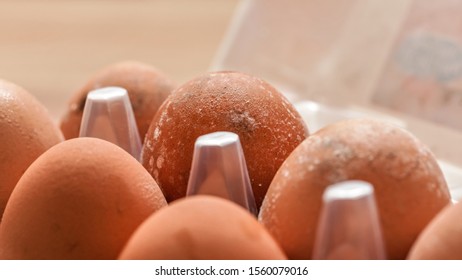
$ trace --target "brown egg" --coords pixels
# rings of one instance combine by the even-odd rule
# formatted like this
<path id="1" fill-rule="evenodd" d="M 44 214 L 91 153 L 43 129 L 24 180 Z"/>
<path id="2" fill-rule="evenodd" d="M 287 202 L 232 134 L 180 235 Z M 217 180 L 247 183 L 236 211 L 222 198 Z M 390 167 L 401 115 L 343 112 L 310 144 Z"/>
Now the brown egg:
<path id="1" fill-rule="evenodd" d="M 420 235 L 410 251 L 408 258 L 410 259 L 443 260 L 462 260 L 462 225 L 461 221 L 462 211 L 462 203 L 456 203 L 458 204 L 448 206 L 435 217 Z"/>
<path id="2" fill-rule="evenodd" d="M 38 102 L 33 96 L 20 87 L 4 80 L 0 80 L 0 221 L 4 210 L 5 206 L 12 191 L 18 181 L 24 172 L 37 157 L 54 145 L 62 141 L 62 135 L 43 105 Z"/>
<path id="3" fill-rule="evenodd" d="M 219 260 L 228 259 L 285 259 L 285 255 L 271 236 L 257 221 L 253 216 L 239 206 L 224 199 L 211 196 L 198 195 L 176 201 L 160 211 L 150 216 L 135 232 L 120 255 L 120 259 L 150 259 L 154 260 L 169 259 Z"/>
<path id="4" fill-rule="evenodd" d="M 75 93 L 70 101 L 68 109 L 66 113 L 62 119 L 60 127 L 66 139 L 78 137 L 80 128 L 83 111 L 87 95 L 89 91 L 103 87 L 114 86 L 125 88 L 127 90 L 133 109 L 137 125 L 142 142 L 154 115 L 162 103 L 174 88 L 174 84 L 161 72 L 149 65 L 134 61 L 124 61 L 110 65 L 93 75 L 87 83 Z"/>
<path id="5" fill-rule="evenodd" d="M 234 72 L 217 72 L 203 75 L 192 80 L 181 86 L 170 95 L 156 114 L 148 132 L 142 154 L 142 162 L 144 166 L 156 180 L 166 196 L 168 202 L 185 196 L 191 166 L 194 144 L 198 137 L 205 134 L 218 131 L 226 131 L 233 132 L 239 135 L 242 145 L 256 202 L 258 208 L 274 175 L 282 163 L 295 147 L 307 137 L 308 132 L 300 116 L 291 104 L 272 86 L 260 79 L 246 74 Z"/>
<path id="6" fill-rule="evenodd" d="M 259 218 L 282 246 L 290 259 L 307 259 L 311 258 L 316 229 L 320 212 L 323 192 L 327 186 L 337 182 L 354 179 L 367 181 L 373 185 L 386 245 L 387 257 L 393 259 L 404 259 L 419 233 L 440 210 L 450 202 L 449 192 L 443 175 L 431 151 L 408 132 L 392 125 L 382 122 L 370 120 L 348 120 L 327 126 L 305 140 L 287 159 L 277 173 L 269 189 L 262 206 Z"/>
<path id="7" fill-rule="evenodd" d="M 166 205 L 166 201 L 154 180 L 136 160 L 122 149 L 111 143 L 94 138 L 76 138 L 54 146 L 37 159 L 25 173 L 16 186 L 7 205 L 0 228 L 0 259 L 115 259 L 134 230 L 153 212 Z"/>

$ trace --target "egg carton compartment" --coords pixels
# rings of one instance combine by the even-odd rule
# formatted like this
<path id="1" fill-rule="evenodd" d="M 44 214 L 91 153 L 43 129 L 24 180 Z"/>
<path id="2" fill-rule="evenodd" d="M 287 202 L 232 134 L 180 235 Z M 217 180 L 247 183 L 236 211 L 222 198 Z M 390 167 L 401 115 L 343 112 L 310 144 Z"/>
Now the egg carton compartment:
<path id="1" fill-rule="evenodd" d="M 375 260 L 385 259 L 386 255 L 377 207 L 374 197 L 374 187 L 367 182 L 355 180 L 351 180 L 338 183 L 328 186 L 324 192 L 323 197 L 323 208 L 320 215 L 313 252 L 313 259 L 325 260 L 326 259 L 364 259 Z M 359 238 L 362 242 L 356 242 Z"/>
<path id="2" fill-rule="evenodd" d="M 384 20 L 383 14 L 380 14 L 380 8 L 381 6 L 379 1 L 371 1 L 366 6 L 364 1 L 360 0 L 356 0 L 355 4 L 345 8 L 346 14 L 339 15 L 341 19 L 337 19 L 337 23 L 347 23 L 345 28 L 342 32 L 346 30 L 349 32 L 341 33 L 336 33 L 340 39 L 337 41 L 327 37 L 331 36 L 324 34 L 320 37 L 320 33 L 329 33 L 325 30 L 335 31 L 334 25 L 330 25 L 331 29 L 324 29 L 315 24 L 317 32 L 315 38 L 321 40 L 322 44 L 340 43 L 341 48 L 325 56 L 323 53 L 324 49 L 321 45 L 316 53 L 308 59 L 298 59 L 297 55 L 306 50 L 302 48 L 293 50 L 294 45 L 289 44 L 284 50 L 284 54 L 279 56 L 273 56 L 274 60 L 269 59 L 262 56 L 258 56 L 258 66 L 269 71 L 262 74 L 256 73 L 255 76 L 267 79 L 279 89 L 295 106 L 310 130 L 310 134 L 314 134 L 328 125 L 333 124 L 346 119 L 370 118 L 388 122 L 412 132 L 416 134 L 417 138 L 426 140 L 424 142 L 429 143 L 431 150 L 435 149 L 438 160 L 438 164 L 440 167 L 448 184 L 451 196 L 454 200 L 458 200 L 462 198 L 462 168 L 457 164 L 451 161 L 457 154 L 451 155 L 451 151 L 445 146 L 453 146 L 451 145 L 446 145 L 445 141 L 441 141 L 431 142 L 435 139 L 427 136 L 429 134 L 438 135 L 439 128 L 434 126 L 429 126 L 424 122 L 415 122 L 398 114 L 394 114 L 377 109 L 369 103 L 365 101 L 372 97 L 369 93 L 373 91 L 372 83 L 376 82 L 378 76 L 373 76 L 379 71 L 371 71 L 372 75 L 365 75 L 366 78 L 357 76 L 356 79 L 364 79 L 371 83 L 367 85 L 359 83 L 357 83 L 348 90 L 344 89 L 349 85 L 342 84 L 343 80 L 339 83 L 332 83 L 340 86 L 329 88 L 328 86 L 336 75 L 344 75 L 340 73 L 346 73 L 342 78 L 348 78 L 355 79 L 354 75 L 359 73 L 352 70 L 358 70 L 356 65 L 361 65 L 361 63 L 354 64 L 355 60 L 344 59 L 349 56 L 347 52 L 353 49 L 357 52 L 358 46 L 358 41 L 351 43 L 345 43 L 345 34 L 346 34 L 364 24 L 364 21 L 350 21 L 349 16 L 361 15 L 365 11 L 373 12 L 372 15 L 381 15 Z M 264 230 L 263 226 L 264 222 L 259 217 L 261 224 L 254 219 L 257 212 L 253 195 L 246 168 L 246 163 L 242 156 L 243 152 L 236 135 L 230 135 L 229 132 L 220 132 L 217 134 L 207 135 L 203 135 L 199 137 L 196 143 L 196 150 L 193 158 L 192 175 L 189 179 L 187 193 L 187 195 L 208 194 L 224 197 L 230 200 L 234 197 L 234 202 L 236 202 L 251 212 L 254 216 L 248 215 L 249 219 L 257 226 Z M 89 96 L 90 98 L 85 105 L 84 115 L 82 120 L 82 124 L 81 136 L 89 136 L 102 138 L 109 140 L 123 148 L 132 154 L 137 160 L 130 159 L 134 168 L 125 168 L 125 166 L 119 171 L 122 175 L 123 171 L 139 169 L 140 174 L 145 171 L 138 163 L 140 150 L 146 148 L 151 150 L 153 145 L 156 145 L 156 141 L 159 136 L 159 129 L 148 132 L 153 138 L 147 139 L 145 143 L 145 147 L 141 147 L 140 139 L 137 131 L 132 108 L 129 106 L 130 102 L 124 89 L 120 88 L 112 88 L 113 93 L 113 97 L 121 97 L 120 91 L 124 92 L 123 96 L 123 100 L 109 100 L 102 96 L 94 96 L 93 102 L 91 94 Z M 324 206 L 326 206 L 325 217 L 335 217 L 331 221 L 327 220 L 320 228 L 318 236 L 325 236 L 324 232 L 329 232 L 346 237 L 357 237 L 361 235 L 354 232 L 349 234 L 344 234 L 347 231 L 346 226 L 353 230 L 365 225 L 372 234 L 367 236 L 372 238 L 371 243 L 376 243 L 377 247 L 372 246 L 368 246 L 369 249 L 373 248 L 377 252 L 370 252 L 371 254 L 365 257 L 363 256 L 357 258 L 380 259 L 385 258 L 381 242 L 382 237 L 373 235 L 377 233 L 377 225 L 375 224 L 378 220 L 375 205 L 371 204 L 373 201 L 373 195 L 374 187 L 367 182 L 355 183 L 354 186 L 348 185 L 352 182 L 341 182 L 337 184 L 342 185 L 343 189 L 337 189 L 337 185 L 329 186 L 324 194 Z M 229 232 L 230 228 L 239 229 L 241 227 L 228 223 L 228 219 L 217 216 L 216 220 L 212 221 L 197 219 L 188 219 L 194 222 L 198 228 L 205 224 L 211 226 L 214 236 L 220 235 L 220 232 Z M 149 171 L 149 168 L 157 167 L 159 169 L 163 166 L 165 172 L 165 166 L 167 161 L 167 157 L 154 155 L 141 160 L 152 176 L 157 181 L 159 173 Z M 262 3 L 278 3 L 276 2 L 264 2 L 255 0 L 253 1 L 243 1 L 240 12 L 244 11 L 243 17 L 239 17 L 239 23 L 238 27 L 246 27 L 242 20 L 249 17 L 253 13 L 249 13 L 249 8 L 262 7 Z M 157 239 L 158 235 L 154 230 L 161 230 L 163 225 L 172 221 L 177 221 L 164 215 L 165 221 L 160 222 L 158 221 L 152 224 L 152 228 L 149 228 L 142 234 L 152 239 Z M 224 43 L 228 45 L 220 55 L 223 60 L 219 64 L 218 68 L 242 70 L 246 72 L 254 72 L 254 69 L 249 68 L 241 69 L 236 64 L 232 67 L 223 62 L 228 53 L 232 51 L 230 40 Z M 255 123 L 255 119 L 249 115 L 247 111 L 243 112 L 238 112 L 232 116 L 232 120 L 238 123 L 244 122 L 248 127 L 252 127 Z M 93 146 L 97 145 L 106 145 L 102 141 L 100 142 L 87 139 L 78 139 L 70 141 L 77 141 L 86 142 L 88 148 L 82 149 L 88 154 L 89 150 L 95 153 L 101 152 Z M 326 12 L 335 7 L 334 13 L 345 12 L 332 1 L 328 0 L 318 6 L 322 11 Z M 274 213 L 270 213 L 269 209 L 274 210 L 267 206 L 267 216 L 269 220 L 273 221 L 277 220 L 281 221 L 289 220 L 290 223 L 295 224 L 296 219 L 292 219 L 292 215 L 273 218 Z M 290 16 L 297 17 L 303 16 L 314 22 L 318 21 L 323 21 L 325 25 L 328 23 L 319 17 L 315 17 L 315 14 L 305 15 L 301 10 L 294 13 L 289 13 Z M 103 154 L 108 154 L 119 153 L 121 158 L 123 157 L 127 158 L 128 156 L 120 153 L 118 149 L 110 150 L 114 147 L 107 146 L 108 151 Z M 312 69 L 308 69 L 313 65 L 308 66 L 304 63 L 313 58 L 319 59 L 318 63 Z M 102 127 L 110 128 L 102 135 L 97 135 L 90 129 L 93 125 L 99 133 Z M 343 220 L 340 222 L 333 221 L 337 218 L 342 219 L 342 214 L 347 216 L 353 212 L 356 216 L 352 216 L 346 217 L 347 222 L 342 225 Z M 207 208 L 202 208 L 202 212 L 198 217 L 215 211 L 212 206 Z M 231 185 L 234 187 L 240 184 L 240 192 L 233 195 L 229 190 Z M 283 170 L 279 176 L 292 177 L 299 173 L 295 173 L 290 174 L 290 170 Z M 166 238 L 165 242 L 172 242 L 171 246 L 177 246 L 182 247 L 181 242 L 177 242 L 172 238 Z M 140 248 L 144 248 L 146 244 L 144 236 L 136 242 Z M 287 37 L 281 37 L 279 41 L 285 43 L 289 40 L 293 39 L 292 34 L 288 34 Z M 159 193 L 158 197 L 162 198 L 158 205 L 163 206 L 167 203 L 159 190 L 156 189 Z M 272 92 L 260 83 L 260 89 L 266 90 L 270 96 L 280 92 Z M 297 36 L 302 36 L 305 31 L 303 28 L 298 28 L 295 32 Z M 228 242 L 234 249 L 240 251 L 241 248 L 245 248 L 248 246 L 235 246 L 233 242 Z M 327 258 L 326 254 L 317 252 L 315 258 L 323 259 Z M 368 134 L 371 138 L 375 137 L 374 131 L 381 130 L 378 124 L 372 132 Z M 66 154 L 66 149 L 61 150 L 55 150 L 55 155 L 62 155 Z M 273 194 L 273 197 L 268 199 L 272 203 L 278 199 L 279 193 Z M 276 44 L 264 44 L 270 51 L 277 47 Z M 292 134 L 283 132 L 279 134 L 287 137 L 283 139 L 288 141 Z M 192 131 L 193 122 L 188 123 L 185 119 L 186 126 L 186 130 L 190 129 Z M 273 258 L 285 258 L 284 254 L 277 250 L 277 255 Z M 291 106 L 284 98 L 284 112 Z M 394 4 L 393 7 L 397 10 L 402 11 L 398 6 L 403 7 L 407 5 L 401 4 Z M 109 101 L 117 101 L 117 109 L 113 109 Z M 230 207 L 234 207 L 241 213 L 247 213 L 233 204 L 229 203 Z M 245 176 L 230 176 L 230 174 L 226 174 L 225 169 L 232 170 L 231 175 L 239 174 Z M 204 201 L 199 201 L 202 199 L 195 196 L 192 200 L 196 199 L 198 205 L 204 204 Z M 280 67 L 278 75 L 270 71 L 276 67 Z M 100 126 L 93 123 L 97 118 L 104 123 Z M 91 156 L 80 161 L 82 163 L 89 163 Z M 177 213 L 189 213 L 189 208 L 185 208 Z M 277 77 L 281 73 L 287 79 L 283 81 Z M 79 149 L 75 148 L 75 155 L 79 155 L 83 154 Z M 267 30 L 263 30 L 262 36 L 273 33 Z M 309 96 L 305 93 L 309 91 L 315 92 L 315 96 Z M 382 63 L 374 64 L 376 70 L 381 68 Z M 358 222 L 357 215 L 365 219 L 365 222 Z M 228 154 L 228 162 L 223 162 L 224 154 Z M 270 17 L 275 15 L 279 16 L 284 14 L 277 10 L 277 14 L 270 14 Z M 128 174 L 123 176 L 127 178 L 135 177 L 134 174 Z M 278 244 L 271 241 L 272 246 L 280 249 Z M 445 195 L 446 203 L 450 200 L 445 189 Z M 316 168 L 315 165 L 321 163 L 319 161 L 307 168 Z M 263 103 L 262 99 L 257 99 L 256 103 L 260 105 Z M 383 52 L 377 51 L 371 53 L 376 55 L 379 53 L 384 54 L 388 52 Z M 315 85 L 310 89 L 306 88 L 309 83 Z M 234 28 L 234 35 L 239 34 L 238 29 Z M 305 219 L 310 219 L 304 216 L 299 222 L 303 223 Z M 412 201 L 416 198 L 413 194 L 408 201 Z M 212 198 L 212 202 L 206 200 L 205 203 L 212 203 L 217 198 Z M 102 100 L 101 107 L 96 106 L 98 102 Z M 365 208 L 354 208 L 358 206 L 357 202 Z M 149 258 L 145 256 L 137 256 L 133 258 Z M 337 151 L 341 154 L 341 151 L 335 150 L 331 153 L 335 155 Z M 343 211 L 347 208 L 352 209 L 356 211 Z M 358 94 L 349 95 L 359 89 Z M 346 102 L 347 98 L 351 96 L 351 102 Z M 218 206 L 216 212 L 223 213 Z M 310 5 L 313 7 L 317 5 L 310 1 Z M 298 123 L 303 127 L 298 116 L 297 117 Z M 154 183 L 151 177 L 147 176 L 150 182 Z M 169 131 L 174 129 L 171 127 L 163 131 Z M 55 165 L 56 170 L 59 170 L 60 165 Z M 341 181 L 340 176 L 332 180 L 337 180 Z M 357 198 L 360 199 L 354 203 L 351 201 Z M 265 18 L 265 15 L 259 14 L 260 18 Z M 368 155 L 367 150 L 364 154 L 366 159 Z M 119 180 L 115 183 L 126 182 L 123 180 Z M 102 166 L 102 164 L 96 164 L 96 168 Z M 366 217 L 371 213 L 375 217 Z M 251 67 L 252 63 L 246 63 L 247 66 Z M 295 6 L 303 3 L 297 1 Z M 163 250 L 153 250 L 156 252 L 163 252 Z M 417 189 L 422 190 L 420 183 Z M 158 243 L 163 243 L 163 240 L 157 240 Z M 333 162 L 337 162 L 338 158 L 334 158 Z M 431 166 L 436 167 L 433 160 Z M 93 110 L 91 110 L 91 105 L 94 102 Z M 118 131 L 117 128 L 123 128 L 122 131 Z M 67 178 L 73 178 L 73 176 L 64 176 Z M 268 234 L 268 238 L 270 241 L 272 237 Z M 116 124 L 111 123 L 115 118 Z M 256 36 L 255 39 L 261 39 L 261 37 Z M 397 218 L 397 215 L 393 215 L 393 219 Z M 259 50 L 257 46 L 255 49 L 258 53 Z M 328 170 L 337 170 L 335 167 Z M 195 203 L 190 200 L 186 203 Z M 288 5 L 286 3 L 275 5 Z M 366 66 L 367 70 L 371 70 L 371 68 Z M 206 168 L 210 173 L 204 172 Z M 443 138 L 448 135 L 443 133 Z M 184 226 L 181 222 L 177 225 Z M 358 239 L 366 240 L 367 237 Z M 162 256 L 165 260 L 169 257 Z M 274 63 L 272 66 L 266 63 Z M 336 206 L 331 209 L 328 208 L 331 206 Z M 204 252 L 208 252 L 212 250 L 204 250 Z M 389 32 L 388 35 L 393 34 L 393 32 Z M 200 82 L 196 82 L 195 85 L 200 84 Z M 363 58 L 362 62 L 368 59 Z M 342 257 L 335 258 L 345 258 L 344 254 Z M 68 141 L 65 145 L 70 145 Z M 227 148 L 232 148 L 232 152 Z M 234 158 L 234 160 L 229 160 L 229 158 Z M 345 192 L 345 187 L 349 191 Z M 250 44 L 252 47 L 257 45 Z M 262 9 L 268 13 L 268 10 Z M 315 12 L 319 9 L 313 9 Z M 284 27 L 280 30 L 286 30 Z M 265 118 L 268 119 L 268 113 Z M 169 139 L 175 139 L 173 136 Z M 306 205 L 311 203 L 302 203 Z M 407 205 L 405 202 L 401 205 Z M 168 211 L 172 210 L 171 206 Z M 406 3 L 410 1 L 402 1 Z M 308 73 L 314 75 L 306 75 Z M 337 101 L 335 97 L 339 97 Z M 298 114 L 290 114 L 293 116 Z M 130 128 L 134 128 L 133 132 Z M 185 134 L 185 130 L 181 131 Z M 302 141 L 302 137 L 298 137 Z M 282 145 L 278 143 L 278 147 Z M 381 166 L 377 168 L 381 170 Z M 230 227 L 229 231 L 226 227 Z M 278 130 L 281 127 L 277 126 Z M 260 169 L 265 171 L 265 168 Z M 61 173 L 56 171 L 56 174 Z M 301 213 L 306 215 L 306 212 Z M 206 240 L 206 237 L 201 240 Z M 215 187 L 219 185 L 218 189 Z M 438 173 L 439 179 L 441 178 Z M 296 199 L 300 198 L 295 196 Z M 229 211 L 235 211 L 232 209 Z M 241 81 L 243 80 L 241 76 Z M 93 112 L 93 114 L 88 113 Z M 281 125 L 282 123 L 277 123 Z M 112 184 L 107 184 L 111 186 Z M 307 167 L 308 165 L 303 166 Z"/>

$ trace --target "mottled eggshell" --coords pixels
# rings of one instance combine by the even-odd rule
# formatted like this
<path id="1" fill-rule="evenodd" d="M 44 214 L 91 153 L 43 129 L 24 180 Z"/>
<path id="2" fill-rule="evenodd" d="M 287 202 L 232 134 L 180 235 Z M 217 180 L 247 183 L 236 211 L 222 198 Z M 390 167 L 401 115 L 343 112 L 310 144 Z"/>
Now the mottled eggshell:
<path id="1" fill-rule="evenodd" d="M 143 141 L 150 124 L 154 115 L 162 103 L 175 87 L 172 81 L 164 74 L 150 65 L 135 61 L 123 61 L 108 66 L 93 75 L 86 84 L 75 93 L 70 101 L 68 109 L 61 121 L 60 127 L 66 139 L 78 137 L 85 103 L 87 94 L 92 90 L 104 87 L 113 86 L 123 87 L 127 90 L 132 106 L 141 140 Z"/>
<path id="2" fill-rule="evenodd" d="M 274 175 L 282 163 L 295 147 L 307 137 L 308 132 L 301 118 L 295 109 L 280 92 L 263 80 L 246 74 L 235 72 L 213 72 L 196 78 L 179 87 L 169 96 L 156 114 L 148 131 L 142 154 L 142 163 L 156 180 L 166 196 L 168 202 L 185 196 L 191 166 L 194 144 L 198 137 L 205 134 L 218 131 L 229 131 L 238 134 L 242 145 L 256 202 L 259 207 Z"/>
<path id="3" fill-rule="evenodd" d="M 201 195 L 180 199 L 172 203 L 167 207 L 149 217 L 135 232 L 120 255 L 120 259 L 167 259 L 171 260 L 176 259 L 213 260 L 222 259 L 282 259 L 286 258 L 279 246 L 265 229 L 253 216 L 239 206 L 222 198 Z"/>
<path id="4" fill-rule="evenodd" d="M 38 102 L 34 97 L 21 87 L 6 81 L 0 79 L 0 221 L 4 210 L 5 206 L 12 191 L 18 181 L 24 172 L 37 157 L 54 145 L 62 141 L 62 135 L 43 105 Z"/>
<path id="5" fill-rule="evenodd" d="M 318 219 L 322 204 L 322 194 L 327 186 L 337 182 L 354 179 L 367 181 L 373 185 L 386 245 L 387 257 L 391 259 L 404 259 L 417 236 L 435 215 L 450 202 L 449 191 L 442 173 L 430 150 L 408 132 L 402 129 L 380 121 L 358 119 L 339 122 L 328 126 L 309 137 L 289 156 L 277 173 L 269 189 L 262 206 L 259 218 L 281 245 L 290 259 L 307 259 L 311 257 Z"/>
<path id="6" fill-rule="evenodd" d="M 462 225 L 461 221 L 462 213 L 462 203 L 457 203 L 454 205 L 449 205 L 434 218 L 417 239 L 410 252 L 408 257 L 409 259 L 444 260 L 462 260 Z"/>
<path id="7" fill-rule="evenodd" d="M 166 205 L 166 201 L 154 180 L 136 160 L 123 150 L 115 145 L 105 141 L 93 138 L 76 138 L 54 146 L 37 159 L 25 173 L 16 186 L 7 205 L 0 228 L 0 259 L 116 259 L 126 242 L 137 227 L 152 213 Z"/>

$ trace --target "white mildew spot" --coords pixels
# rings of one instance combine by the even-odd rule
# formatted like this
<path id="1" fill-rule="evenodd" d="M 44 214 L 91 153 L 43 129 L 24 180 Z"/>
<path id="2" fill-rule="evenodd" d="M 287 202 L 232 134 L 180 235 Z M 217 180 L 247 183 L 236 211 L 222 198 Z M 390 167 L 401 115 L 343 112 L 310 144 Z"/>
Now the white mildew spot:
<path id="1" fill-rule="evenodd" d="M 240 113 L 233 111 L 230 115 L 230 119 L 232 123 L 236 125 L 245 127 L 247 130 L 251 130 L 251 131 L 257 128 L 257 124 L 256 120 L 252 117 L 250 116 L 249 112 L 245 111 L 247 112 Z"/>
<path id="2" fill-rule="evenodd" d="M 156 140 L 157 140 L 160 135 L 160 130 L 158 126 L 157 126 L 154 131 L 153 135 L 153 139 Z M 148 147 L 149 149 L 149 146 Z"/>
<path id="3" fill-rule="evenodd" d="M 296 160 L 297 164 L 301 165 L 304 164 L 310 163 L 311 160 L 309 156 L 306 155 L 307 150 L 302 151 L 304 152 L 298 152 L 297 154 L 297 158 Z"/>
<path id="4" fill-rule="evenodd" d="M 259 221 L 266 227 L 267 227 L 279 224 L 279 221 L 277 215 L 273 215 L 268 213 L 277 213 L 276 208 L 279 204 L 278 202 L 280 197 L 281 189 L 273 189 L 271 196 L 266 196 L 261 208 L 260 214 L 258 218 Z"/>
<path id="5" fill-rule="evenodd" d="M 308 166 L 308 171 L 311 172 L 315 170 L 316 166 L 317 165 L 311 164 L 309 165 Z"/>
<path id="6" fill-rule="evenodd" d="M 159 124 L 157 125 L 162 125 L 167 116 L 167 112 L 168 111 L 164 110 L 161 115 L 160 119 L 159 120 Z"/>
<path id="7" fill-rule="evenodd" d="M 161 154 L 157 159 L 156 161 L 156 165 L 158 169 L 161 169 L 164 163 L 164 158 Z"/>
<path id="8" fill-rule="evenodd" d="M 338 160 L 345 162 L 353 158 L 354 153 L 353 152 L 349 146 L 342 145 L 342 146 L 337 147 L 333 152 L 334 157 Z"/>
<path id="9" fill-rule="evenodd" d="M 287 178 L 290 177 L 290 173 L 288 169 L 283 169 L 282 174 L 282 176 Z"/>
<path id="10" fill-rule="evenodd" d="M 308 165 L 307 169 L 310 173 L 311 172 L 318 168 L 318 167 L 320 163 L 321 162 L 319 158 L 315 158 L 313 159 L 309 159 L 307 163 Z"/>
<path id="11" fill-rule="evenodd" d="M 152 142 L 148 139 L 146 142 L 146 146 L 152 153 L 153 149 Z"/>
<path id="12" fill-rule="evenodd" d="M 153 170 L 154 162 L 154 158 L 151 156 L 149 160 L 149 165 L 151 172 Z"/>

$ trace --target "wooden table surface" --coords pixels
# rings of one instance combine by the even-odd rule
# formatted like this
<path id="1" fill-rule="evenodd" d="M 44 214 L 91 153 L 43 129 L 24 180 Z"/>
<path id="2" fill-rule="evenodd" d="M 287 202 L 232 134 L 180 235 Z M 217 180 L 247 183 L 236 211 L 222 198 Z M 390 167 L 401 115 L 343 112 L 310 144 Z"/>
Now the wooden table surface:
<path id="1" fill-rule="evenodd" d="M 0 0 L 0 78 L 8 80 L 25 88 L 42 102 L 57 120 L 61 116 L 72 93 L 84 83 L 92 73 L 108 64 L 127 59 L 132 59 L 151 64 L 164 72 L 177 82 L 182 83 L 197 75 L 207 71 L 226 31 L 238 0 L 138 0 L 134 1 L 110 0 L 90 1 L 68 0 L 37 0 L 33 1 L 19 0 Z"/>

